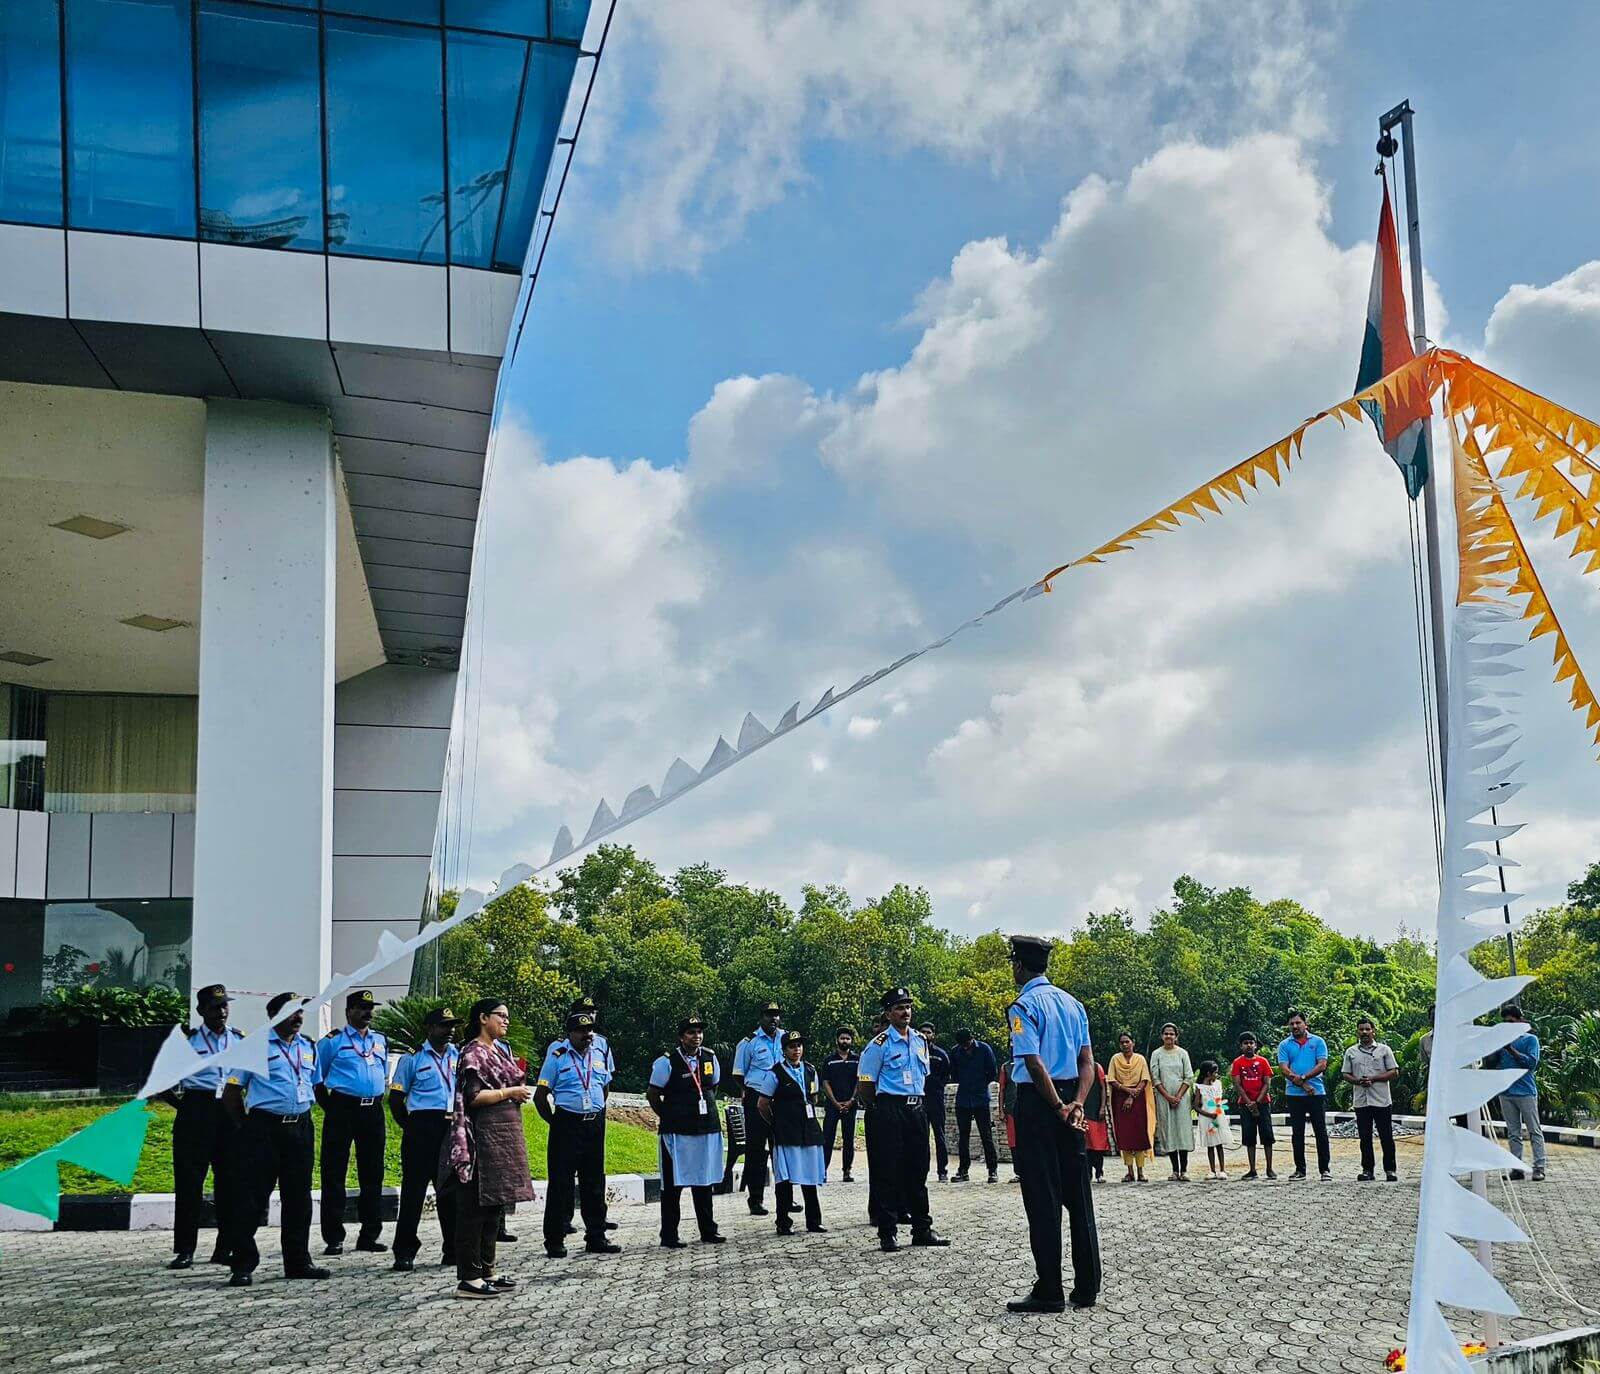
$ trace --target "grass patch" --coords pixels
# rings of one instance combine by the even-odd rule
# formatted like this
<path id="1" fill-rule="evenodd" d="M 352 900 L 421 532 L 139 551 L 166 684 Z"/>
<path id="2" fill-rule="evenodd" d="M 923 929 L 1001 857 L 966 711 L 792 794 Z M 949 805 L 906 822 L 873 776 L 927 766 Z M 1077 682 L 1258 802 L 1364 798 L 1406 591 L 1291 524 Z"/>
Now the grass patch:
<path id="1" fill-rule="evenodd" d="M 92 1104 L 21 1104 L 29 1099 L 0 1098 L 0 1169 L 9 1168 L 86 1127 L 121 1103 L 98 1101 Z M 68 1164 L 60 1169 L 62 1192 L 77 1194 L 168 1193 L 174 1191 L 170 1144 L 175 1112 L 163 1103 L 152 1104 L 150 1129 L 131 1189 Z M 643 1128 L 613 1121 L 607 1123 L 607 1172 L 649 1174 L 657 1171 L 656 1135 Z M 548 1126 L 531 1108 L 522 1113 L 532 1177 L 545 1178 Z M 385 1184 L 400 1186 L 400 1130 L 390 1118 L 386 1135 Z M 320 1147 L 322 1109 L 312 1107 Z M 352 1191 L 356 1185 L 353 1159 L 347 1175 Z"/>

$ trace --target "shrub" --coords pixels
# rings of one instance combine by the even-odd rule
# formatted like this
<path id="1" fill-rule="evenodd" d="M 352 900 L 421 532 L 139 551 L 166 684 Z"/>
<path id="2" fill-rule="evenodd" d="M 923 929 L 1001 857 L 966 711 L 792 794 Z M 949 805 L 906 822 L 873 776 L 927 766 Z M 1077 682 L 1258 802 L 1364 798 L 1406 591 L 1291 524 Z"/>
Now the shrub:
<path id="1" fill-rule="evenodd" d="M 52 989 L 43 1000 L 40 1017 L 48 1024 L 69 1027 L 86 1023 L 126 1027 L 158 1027 L 187 1024 L 187 1003 L 182 994 L 161 984 L 137 988 L 85 985 Z"/>

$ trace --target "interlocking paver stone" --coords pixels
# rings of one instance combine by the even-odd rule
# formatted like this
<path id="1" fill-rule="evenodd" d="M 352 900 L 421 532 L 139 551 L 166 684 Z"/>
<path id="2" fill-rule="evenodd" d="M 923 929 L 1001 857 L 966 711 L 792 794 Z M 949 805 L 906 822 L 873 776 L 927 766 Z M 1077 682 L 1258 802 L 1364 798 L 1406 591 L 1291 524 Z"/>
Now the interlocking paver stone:
<path id="1" fill-rule="evenodd" d="M 1033 1276 L 1019 1191 L 1014 1184 L 931 1185 L 936 1223 L 953 1245 L 881 1256 L 864 1218 L 866 1187 L 834 1184 L 823 1191 L 828 1236 L 776 1237 L 770 1219 L 749 1218 L 740 1199 L 718 1199 L 718 1216 L 732 1243 L 669 1253 L 657 1249 L 655 1207 L 619 1207 L 621 1256 L 545 1260 L 535 1234 L 502 1252 L 502 1269 L 523 1279 L 518 1296 L 489 1305 L 452 1301 L 453 1274 L 428 1265 L 398 1276 L 379 1258 L 352 1254 L 329 1261 L 335 1276 L 323 1285 L 286 1285 L 278 1275 L 272 1236 L 254 1289 L 228 1290 L 225 1271 L 205 1265 L 180 1275 L 164 1271 L 165 1233 L 17 1233 L 0 1239 L 0 1341 L 10 1371 L 133 1369 L 159 1374 L 208 1368 L 312 1374 L 368 1367 L 480 1373 L 483 1322 L 521 1334 L 494 1357 L 497 1369 L 558 1374 L 635 1369 L 751 1374 L 875 1371 L 900 1363 L 930 1371 L 1092 1369 L 1128 1362 L 1150 1374 L 1250 1368 L 1268 1374 L 1380 1370 L 1387 1350 L 1403 1342 L 1421 1141 L 1401 1141 L 1402 1184 L 1357 1184 L 1354 1142 L 1335 1141 L 1335 1181 L 1169 1185 L 1157 1170 L 1145 1186 L 1110 1183 L 1095 1188 L 1107 1287 L 1096 1310 L 1041 1319 L 1007 1315 L 1003 1302 L 1026 1291 Z M 1600 1268 L 1600 1151 L 1553 1147 L 1550 1181 L 1517 1186 L 1530 1227 L 1562 1281 L 1581 1294 Z M 1585 1324 L 1584 1314 L 1548 1289 L 1528 1247 L 1496 1247 L 1500 1273 L 1526 1314 L 1508 1325 L 1514 1338 Z M 1286 1311 L 1283 1294 L 1293 1289 L 1312 1310 Z"/>

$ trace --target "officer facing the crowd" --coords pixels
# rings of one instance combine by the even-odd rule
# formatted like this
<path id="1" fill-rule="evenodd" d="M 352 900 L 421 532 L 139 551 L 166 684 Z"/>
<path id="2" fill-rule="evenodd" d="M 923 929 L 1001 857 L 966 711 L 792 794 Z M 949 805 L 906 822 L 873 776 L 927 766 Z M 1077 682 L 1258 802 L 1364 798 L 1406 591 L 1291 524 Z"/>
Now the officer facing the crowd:
<path id="1" fill-rule="evenodd" d="M 389 1248 L 380 1242 L 385 1133 L 383 1102 L 387 1078 L 388 1043 L 382 1034 L 369 1030 L 377 1002 L 369 989 L 350 992 L 345 1007 L 346 1025 L 324 1037 L 317 1047 L 319 1078 L 316 1094 L 324 1112 L 321 1164 L 321 1231 L 328 1256 L 344 1253 L 346 1181 L 352 1142 L 356 1157 L 359 1228 L 355 1250 L 381 1253 Z"/>
<path id="2" fill-rule="evenodd" d="M 930 1161 L 930 1136 L 923 1096 L 928 1074 L 928 1050 L 922 1036 L 911 1027 L 912 994 L 900 986 L 887 992 L 882 999 L 888 1018 L 888 1027 L 865 1047 L 858 1066 L 859 1094 L 867 1114 L 869 1177 L 879 1179 L 876 1201 L 880 1249 L 898 1251 L 897 1225 L 902 1215 L 910 1217 L 913 1246 L 944 1246 L 950 1243 L 933 1230 L 927 1184 Z"/>
<path id="3" fill-rule="evenodd" d="M 587 1011 L 570 1014 L 566 1021 L 567 1037 L 549 1045 L 537 1081 L 533 1100 L 535 1109 L 550 1126 L 547 1143 L 547 1189 L 543 1223 L 546 1254 L 553 1258 L 566 1256 L 564 1241 L 573 1213 L 575 1176 L 578 1202 L 584 1224 L 585 1252 L 611 1254 L 621 1249 L 606 1236 L 605 1114 L 612 1076 L 608 1051 L 596 1043 L 595 1016 Z"/>
<path id="4" fill-rule="evenodd" d="M 1029 1297 L 1008 1302 L 1008 1311 L 1023 1313 L 1060 1313 L 1069 1300 L 1073 1308 L 1093 1307 L 1101 1287 L 1101 1261 L 1089 1179 L 1084 1103 L 1096 1080 L 1087 1015 L 1081 1003 L 1045 977 L 1052 942 L 1035 936 L 1015 936 L 1010 941 L 1013 977 L 1020 994 L 1007 1011 L 1017 1093 L 1015 1167 L 1020 1180 L 1037 1278 Z M 1068 1212 L 1075 1283 L 1070 1295 L 1063 1292 L 1061 1232 L 1061 1208 Z"/>
<path id="5" fill-rule="evenodd" d="M 177 1110 L 171 1139 L 175 1194 L 174 1257 L 166 1267 L 173 1270 L 191 1269 L 197 1244 L 207 1171 L 212 1173 L 218 1233 L 210 1263 L 227 1264 L 226 1227 L 238 1185 L 237 1127 L 221 1105 L 223 1068 L 203 1067 L 162 1096 Z M 223 984 L 214 984 L 200 989 L 195 998 L 202 1025 L 187 1036 L 190 1046 L 206 1059 L 216 1056 L 244 1037 L 228 1025 L 230 999 Z"/>
<path id="6" fill-rule="evenodd" d="M 241 1176 L 244 1181 L 229 1227 L 230 1287 L 250 1286 L 260 1257 L 254 1236 L 276 1180 L 280 1196 L 280 1233 L 286 1279 L 327 1279 L 330 1270 L 310 1264 L 309 1247 L 315 1143 L 311 1111 L 318 1070 L 316 1047 L 300 1033 L 304 1013 L 298 1008 L 274 1024 L 267 1043 L 267 1073 L 239 1069 L 226 1080 L 222 1102 L 232 1118 L 243 1126 Z M 267 1002 L 269 1018 L 297 999 L 294 993 L 280 993 Z"/>
<path id="7" fill-rule="evenodd" d="M 438 1190 L 437 1179 L 442 1147 L 451 1134 L 458 1048 L 452 1041 L 458 1020 L 447 1006 L 428 1010 L 423 1021 L 427 1044 L 398 1062 L 390 1087 L 389 1110 L 401 1132 L 401 1193 L 393 1246 L 393 1270 L 410 1273 L 421 1246 L 418 1228 L 429 1184 L 434 1183 L 438 1218 L 442 1239 L 441 1265 L 454 1266 L 454 1190 Z"/>
<path id="8" fill-rule="evenodd" d="M 770 1000 L 761 1009 L 758 1027 L 736 1047 L 732 1071 L 735 1086 L 740 1091 L 746 1137 L 744 1181 L 751 1215 L 767 1215 L 767 1210 L 762 1204 L 767 1182 L 771 1127 L 758 1110 L 759 1094 L 748 1085 L 749 1076 L 771 1070 L 782 1061 L 781 1006 Z"/>

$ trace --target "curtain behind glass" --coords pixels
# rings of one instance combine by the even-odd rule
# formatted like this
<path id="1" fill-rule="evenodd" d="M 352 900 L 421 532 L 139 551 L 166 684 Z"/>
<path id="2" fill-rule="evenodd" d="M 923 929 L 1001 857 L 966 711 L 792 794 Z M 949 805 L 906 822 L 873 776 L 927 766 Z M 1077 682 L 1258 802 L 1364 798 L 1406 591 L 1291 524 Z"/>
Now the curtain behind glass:
<path id="1" fill-rule="evenodd" d="M 194 808 L 197 737 L 197 699 L 177 697 L 50 694 L 46 712 L 46 811 L 56 812 L 191 812 Z"/>

